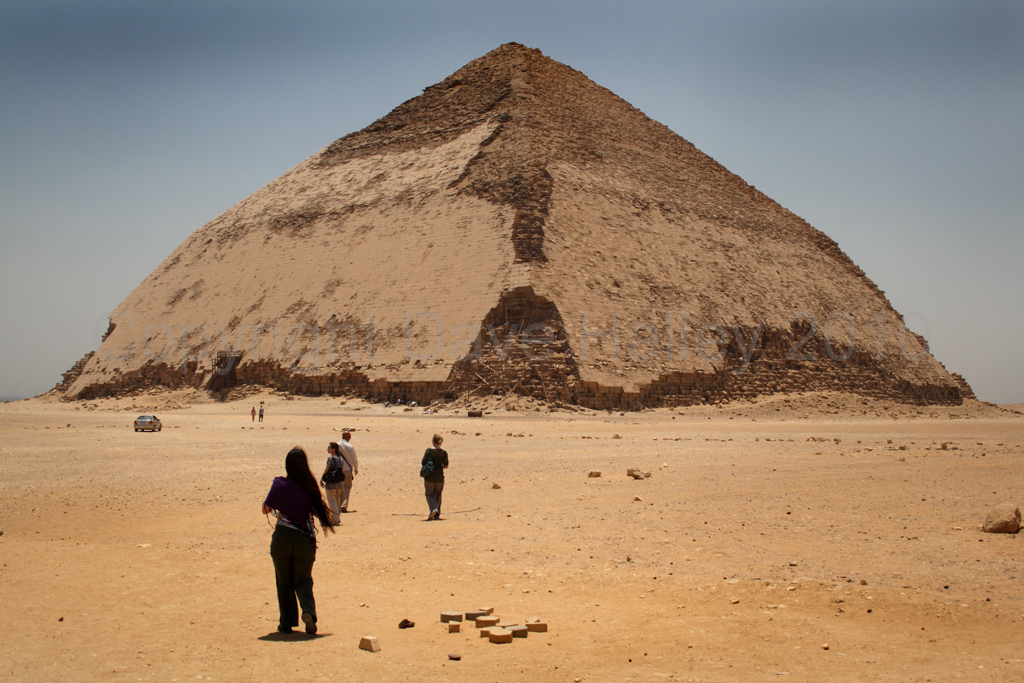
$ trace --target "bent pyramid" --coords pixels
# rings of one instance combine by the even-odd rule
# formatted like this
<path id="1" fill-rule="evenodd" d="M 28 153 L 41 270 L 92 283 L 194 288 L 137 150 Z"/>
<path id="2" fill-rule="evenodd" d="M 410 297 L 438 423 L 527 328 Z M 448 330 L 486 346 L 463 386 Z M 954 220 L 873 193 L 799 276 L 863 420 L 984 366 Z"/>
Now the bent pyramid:
<path id="1" fill-rule="evenodd" d="M 971 390 L 930 355 L 923 339 L 908 331 L 883 294 L 832 240 L 737 177 L 686 141 L 580 73 L 520 44 L 506 44 L 478 59 L 362 130 L 339 139 L 191 234 L 116 310 L 100 347 L 65 376 L 64 389 L 72 399 L 126 393 L 153 386 L 202 388 L 222 396 L 238 385 L 262 385 L 296 393 L 426 401 L 470 395 L 513 393 L 596 408 L 686 405 L 800 390 L 828 389 L 924 403 L 959 403 Z"/>

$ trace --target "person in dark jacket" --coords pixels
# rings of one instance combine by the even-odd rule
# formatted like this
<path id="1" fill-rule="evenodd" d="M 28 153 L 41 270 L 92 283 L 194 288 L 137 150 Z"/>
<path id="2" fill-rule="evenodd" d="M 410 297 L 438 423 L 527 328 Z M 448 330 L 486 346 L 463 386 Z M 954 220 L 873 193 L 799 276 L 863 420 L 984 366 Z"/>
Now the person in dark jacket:
<path id="1" fill-rule="evenodd" d="M 270 551 L 275 569 L 277 594 L 280 618 L 277 630 L 282 633 L 290 633 L 299 623 L 299 607 L 306 634 L 317 633 L 317 616 L 313 590 L 312 570 L 316 552 L 316 522 L 318 521 L 325 532 L 333 531 L 333 521 L 310 469 L 305 451 L 297 446 L 288 452 L 285 463 L 287 477 L 275 477 L 262 507 L 264 515 L 274 513 L 278 520 L 272 537 Z"/>
<path id="2" fill-rule="evenodd" d="M 421 468 L 426 467 L 429 462 L 431 470 L 423 475 L 425 487 L 425 495 L 430 511 L 427 521 L 439 520 L 444 482 L 444 470 L 449 467 L 448 453 L 441 448 L 443 438 L 436 433 L 432 440 L 433 447 L 426 450 L 421 462 Z"/>

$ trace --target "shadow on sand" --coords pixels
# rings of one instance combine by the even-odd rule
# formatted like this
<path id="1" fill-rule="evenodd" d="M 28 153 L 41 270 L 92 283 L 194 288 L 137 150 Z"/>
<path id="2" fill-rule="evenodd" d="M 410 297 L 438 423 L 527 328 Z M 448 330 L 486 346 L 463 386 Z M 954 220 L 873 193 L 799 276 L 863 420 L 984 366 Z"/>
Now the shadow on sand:
<path id="1" fill-rule="evenodd" d="M 311 635 L 305 633 L 300 630 L 290 633 L 272 632 L 263 636 L 258 637 L 259 640 L 270 642 L 287 642 L 310 641 L 315 640 L 333 635 L 329 633 L 319 633 Z"/>

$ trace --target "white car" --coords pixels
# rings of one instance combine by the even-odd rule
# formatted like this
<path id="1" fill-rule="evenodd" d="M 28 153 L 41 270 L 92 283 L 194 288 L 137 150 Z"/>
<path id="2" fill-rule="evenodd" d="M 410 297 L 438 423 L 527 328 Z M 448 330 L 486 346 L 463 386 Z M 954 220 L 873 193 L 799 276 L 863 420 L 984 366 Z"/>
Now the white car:
<path id="1" fill-rule="evenodd" d="M 159 419 L 154 415 L 142 415 L 134 420 L 134 431 L 138 432 L 147 430 L 154 431 L 161 431 L 162 425 Z"/>

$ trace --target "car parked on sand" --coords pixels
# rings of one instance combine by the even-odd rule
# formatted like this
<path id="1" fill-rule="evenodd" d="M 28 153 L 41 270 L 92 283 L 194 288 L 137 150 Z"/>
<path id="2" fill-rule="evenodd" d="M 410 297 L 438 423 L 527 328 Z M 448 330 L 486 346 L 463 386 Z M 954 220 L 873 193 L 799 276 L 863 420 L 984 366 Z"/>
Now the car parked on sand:
<path id="1" fill-rule="evenodd" d="M 147 430 L 154 431 L 161 431 L 162 427 L 161 421 L 154 415 L 142 415 L 134 420 L 134 431 L 138 432 Z"/>

